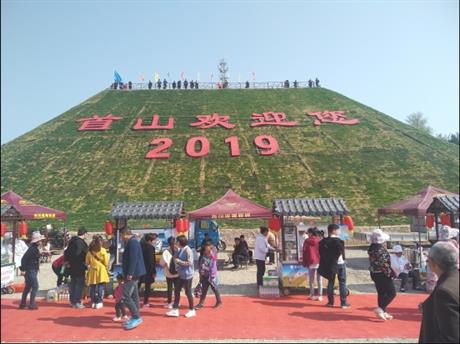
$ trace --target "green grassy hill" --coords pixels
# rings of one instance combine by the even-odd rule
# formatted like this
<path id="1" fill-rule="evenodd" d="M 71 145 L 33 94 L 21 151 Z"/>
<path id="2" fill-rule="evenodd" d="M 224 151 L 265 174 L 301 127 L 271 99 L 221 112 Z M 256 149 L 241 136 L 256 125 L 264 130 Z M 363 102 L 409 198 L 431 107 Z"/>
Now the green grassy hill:
<path id="1" fill-rule="evenodd" d="M 2 146 L 1 191 L 11 189 L 29 199 L 68 212 L 71 227 L 83 224 L 92 229 L 100 229 L 113 203 L 118 200 L 184 200 L 188 211 L 205 205 L 221 196 L 230 187 L 243 196 L 270 207 L 272 198 L 293 197 L 341 197 L 345 199 L 358 225 L 375 223 L 377 208 L 412 194 L 430 184 L 453 191 L 458 190 L 459 166 L 458 146 L 441 141 L 377 111 L 327 89 L 307 89 L 164 91 L 104 91 L 26 134 Z M 250 127 L 252 112 L 284 111 L 290 120 L 299 120 L 299 126 L 290 128 L 278 127 Z M 306 111 L 346 110 L 348 117 L 360 119 L 360 124 L 353 126 L 342 126 L 334 124 L 313 125 L 313 118 L 304 116 Z M 238 123 L 235 129 L 214 128 L 202 130 L 189 126 L 198 114 L 216 113 L 231 115 L 231 123 Z M 110 130 L 101 132 L 80 132 L 77 120 L 95 114 L 103 116 L 109 113 L 122 116 L 122 120 L 113 122 Z M 163 120 L 172 115 L 176 122 L 174 130 L 150 131 L 133 131 L 132 128 L 139 116 L 149 123 L 154 113 L 159 113 Z M 211 153 L 202 159 L 185 156 L 184 147 L 188 137 L 205 135 L 211 143 Z M 143 158 L 149 150 L 149 141 L 160 136 L 174 139 L 168 160 L 151 160 Z M 269 134 L 278 140 L 281 152 L 275 156 L 259 156 L 252 142 L 256 135 Z M 241 157 L 230 158 L 224 138 L 238 135 L 241 149 Z"/>

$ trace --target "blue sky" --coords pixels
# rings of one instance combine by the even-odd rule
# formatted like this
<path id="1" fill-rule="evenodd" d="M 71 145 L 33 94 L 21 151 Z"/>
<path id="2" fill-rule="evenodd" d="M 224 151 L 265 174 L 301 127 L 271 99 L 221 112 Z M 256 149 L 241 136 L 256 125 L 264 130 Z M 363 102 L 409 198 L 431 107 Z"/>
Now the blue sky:
<path id="1" fill-rule="evenodd" d="M 243 80 L 250 79 L 250 72 L 255 71 L 259 81 L 274 80 L 319 78 L 323 86 L 336 91 L 401 120 L 416 111 L 423 111 L 435 133 L 449 134 L 459 130 L 459 1 L 197 1 L 7 1 L 1 0 L 1 140 L 3 144 L 53 118 L 105 88 L 112 82 L 114 68 L 127 80 L 136 80 L 140 72 L 151 79 L 156 71 L 163 77 L 169 72 L 172 79 L 178 79 L 182 71 L 192 80 L 199 71 L 202 82 L 207 80 L 212 71 L 216 76 L 218 60 L 225 58 L 229 64 L 231 80 L 236 82 L 240 73 Z"/>

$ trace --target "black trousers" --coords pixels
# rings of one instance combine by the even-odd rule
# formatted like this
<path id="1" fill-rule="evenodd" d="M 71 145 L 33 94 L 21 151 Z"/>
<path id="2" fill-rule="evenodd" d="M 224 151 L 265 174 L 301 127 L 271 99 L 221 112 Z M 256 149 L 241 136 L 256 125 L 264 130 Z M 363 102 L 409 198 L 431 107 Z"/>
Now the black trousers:
<path id="1" fill-rule="evenodd" d="M 65 276 L 63 275 L 65 274 L 61 274 L 61 268 L 57 268 L 53 266 L 52 267 L 53 272 L 57 275 L 58 279 L 57 280 L 57 286 L 59 287 L 62 283 Z"/>
<path id="2" fill-rule="evenodd" d="M 139 280 L 138 287 L 140 289 L 141 284 L 144 283 L 144 291 L 143 302 L 144 304 L 148 304 L 149 303 L 148 300 L 152 289 L 151 286 L 153 282 L 154 284 L 154 280 L 150 278 L 145 278 L 145 276 L 144 276 Z"/>
<path id="3" fill-rule="evenodd" d="M 116 315 L 117 317 L 121 317 L 126 315 L 126 310 L 123 302 L 121 301 L 115 304 L 115 309 Z"/>
<path id="4" fill-rule="evenodd" d="M 174 288 L 174 292 L 178 287 L 178 282 L 179 278 L 177 277 L 175 278 L 166 278 L 167 284 L 167 301 L 169 304 L 173 302 L 172 301 L 173 290 Z"/>
<path id="5" fill-rule="evenodd" d="M 399 274 L 398 278 L 402 279 L 401 280 L 401 283 L 400 288 L 405 288 L 407 282 L 409 277 L 412 277 L 412 287 L 414 290 L 418 286 L 420 278 L 419 275 L 419 271 L 417 270 L 412 270 L 408 272 L 410 273 L 405 273 L 403 272 Z"/>
<path id="6" fill-rule="evenodd" d="M 200 281 L 202 285 L 202 295 L 201 295 L 199 303 L 202 304 L 204 303 L 209 287 L 211 287 L 211 288 L 214 293 L 216 297 L 216 302 L 217 304 L 221 303 L 221 297 L 217 285 L 214 285 L 214 283 L 210 283 L 208 277 L 200 277 Z"/>
<path id="7" fill-rule="evenodd" d="M 275 262 L 275 251 L 271 250 L 269 250 L 266 255 L 269 259 L 269 263 L 274 264 Z"/>
<path id="8" fill-rule="evenodd" d="M 194 309 L 193 301 L 192 288 L 192 278 L 186 280 L 178 278 L 177 287 L 176 289 L 175 287 L 175 298 L 173 308 L 178 310 L 179 306 L 180 298 L 180 293 L 183 287 L 185 289 L 185 293 L 187 297 L 189 305 L 189 309 L 192 310 Z"/>
<path id="9" fill-rule="evenodd" d="M 263 284 L 263 277 L 265 273 L 265 260 L 260 260 L 256 259 L 257 275 L 257 284 L 258 286 L 262 286 Z"/>
<path id="10" fill-rule="evenodd" d="M 371 273 L 371 279 L 374 281 L 378 295 L 378 306 L 384 311 L 386 311 L 386 308 L 392 301 L 395 298 L 396 294 L 395 288 L 392 279 L 383 273 Z"/>

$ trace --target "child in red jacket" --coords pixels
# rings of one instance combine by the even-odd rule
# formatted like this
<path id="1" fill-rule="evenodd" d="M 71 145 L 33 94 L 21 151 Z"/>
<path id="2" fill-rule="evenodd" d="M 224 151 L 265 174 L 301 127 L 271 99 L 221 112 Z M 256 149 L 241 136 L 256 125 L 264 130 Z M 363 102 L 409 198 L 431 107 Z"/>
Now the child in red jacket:
<path id="1" fill-rule="evenodd" d="M 318 269 L 320 261 L 319 248 L 319 243 L 322 238 L 322 231 L 318 230 L 315 226 L 314 228 L 309 228 L 307 232 L 309 237 L 304 241 L 303 246 L 303 265 L 308 269 L 309 275 L 309 282 L 310 294 L 309 299 L 314 300 L 322 301 L 322 295 L 323 291 L 322 280 L 320 274 L 318 273 Z M 315 296 L 314 291 L 314 283 L 315 273 L 317 278 L 318 296 Z"/>

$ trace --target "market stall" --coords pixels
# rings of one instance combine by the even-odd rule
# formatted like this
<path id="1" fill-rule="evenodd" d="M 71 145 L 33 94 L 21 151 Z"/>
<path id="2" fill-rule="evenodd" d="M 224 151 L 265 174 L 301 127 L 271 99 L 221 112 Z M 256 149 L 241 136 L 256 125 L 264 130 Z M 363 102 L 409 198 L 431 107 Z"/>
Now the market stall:
<path id="1" fill-rule="evenodd" d="M 427 210 L 427 214 L 434 214 L 433 219 L 435 227 L 438 228 L 441 223 L 437 220 L 440 219 L 444 222 L 451 227 L 459 228 L 459 195 L 445 195 L 441 196 L 434 197 L 432 202 L 429 206 Z"/>
<path id="2" fill-rule="evenodd" d="M 348 229 L 344 224 L 344 217 L 348 215 L 349 211 L 344 201 L 340 198 L 305 198 L 303 199 L 277 199 L 273 200 L 273 214 L 279 217 L 280 224 L 281 244 L 282 250 L 278 264 L 278 272 L 281 283 L 282 290 L 285 295 L 289 294 L 289 288 L 306 288 L 308 285 L 308 269 L 302 265 L 302 249 L 306 227 L 295 224 L 295 217 L 301 216 L 329 218 L 331 222 L 327 222 L 326 226 L 319 222 L 315 225 L 327 233 L 327 224 L 337 222 L 337 216 L 343 237 L 344 239 Z"/>
<path id="3" fill-rule="evenodd" d="M 133 233 L 142 236 L 147 233 L 157 233 L 162 241 L 165 249 L 167 246 L 166 241 L 168 237 L 175 234 L 175 222 L 185 215 L 182 201 L 153 201 L 151 202 L 119 202 L 114 205 L 110 214 L 110 217 L 115 220 L 115 229 L 116 251 L 115 264 L 113 270 L 113 276 L 115 281 L 117 273 L 121 272 L 121 260 L 124 249 L 124 243 L 120 237 L 120 233 L 121 229 L 128 225 L 128 220 L 147 220 L 152 219 L 171 220 L 169 227 L 165 228 L 132 228 Z M 156 268 L 157 273 L 155 278 L 155 282 L 153 286 L 155 289 L 166 288 L 166 280 L 163 269 L 159 264 L 161 252 L 155 252 Z"/>

